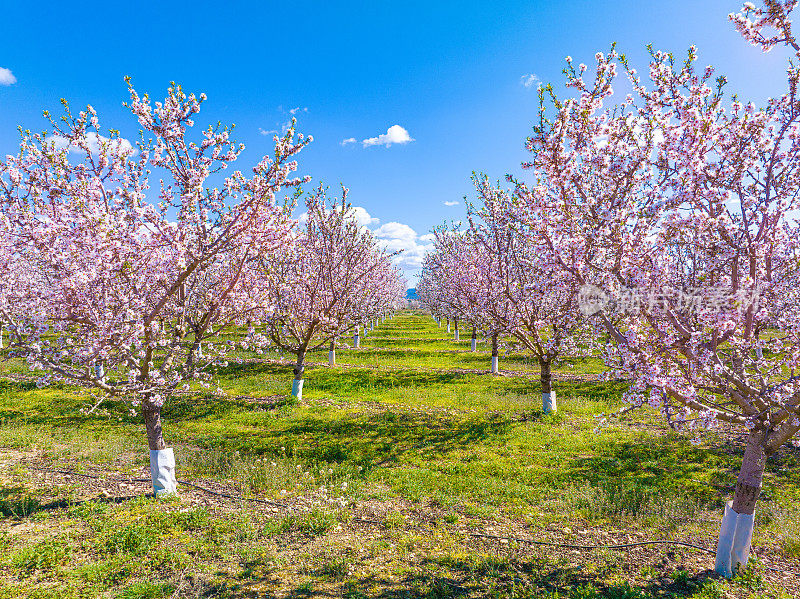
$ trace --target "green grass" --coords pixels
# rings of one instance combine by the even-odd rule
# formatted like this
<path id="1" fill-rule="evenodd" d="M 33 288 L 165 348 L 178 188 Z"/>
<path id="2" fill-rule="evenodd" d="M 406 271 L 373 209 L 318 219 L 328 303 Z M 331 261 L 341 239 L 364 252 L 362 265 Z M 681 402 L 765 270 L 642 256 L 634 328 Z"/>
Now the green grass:
<path id="1" fill-rule="evenodd" d="M 37 389 L 33 383 L 0 379 L 0 452 L 5 452 L 0 477 L 0 597 L 251 597 L 280 591 L 286 596 L 407 597 L 769 597 L 792 596 L 759 565 L 732 583 L 707 578 L 714 557 L 681 550 L 653 549 L 637 557 L 606 550 L 578 554 L 535 549 L 515 542 L 486 544 L 464 534 L 465 528 L 570 542 L 670 537 L 713 545 L 724 500 L 729 499 L 741 458 L 741 443 L 725 436 L 709 435 L 699 447 L 671 429 L 650 409 L 623 416 L 598 429 L 600 419 L 618 409 L 626 382 L 596 380 L 603 367 L 596 359 L 568 359 L 554 370 L 559 412 L 542 414 L 537 364 L 519 352 L 501 356 L 501 365 L 519 375 L 495 377 L 486 372 L 490 355 L 484 342 L 475 354 L 469 351 L 469 330 L 455 343 L 427 315 L 406 311 L 366 335 L 362 349 L 337 349 L 338 367 L 327 368 L 327 349 L 310 354 L 302 402 L 287 401 L 292 375 L 288 359 L 240 353 L 243 362 L 218 369 L 215 376 L 227 397 L 209 397 L 199 391 L 172 399 L 163 413 L 166 441 L 177 450 L 179 477 L 222 486 L 228 493 L 292 503 L 296 509 L 270 511 L 256 504 L 216 499 L 205 506 L 203 493 L 184 493 L 181 501 L 157 501 L 132 491 L 87 496 L 79 479 L 39 479 L 28 465 L 35 462 L 85 472 L 141 476 L 148 463 L 143 423 L 121 402 L 104 401 L 91 416 L 80 411 L 98 401 L 89 391 L 62 386 Z M 759 551 L 794 568 L 800 558 L 800 454 L 787 448 L 769 462 L 754 541 Z M 26 374 L 14 360 L 0 363 L 0 374 Z"/>

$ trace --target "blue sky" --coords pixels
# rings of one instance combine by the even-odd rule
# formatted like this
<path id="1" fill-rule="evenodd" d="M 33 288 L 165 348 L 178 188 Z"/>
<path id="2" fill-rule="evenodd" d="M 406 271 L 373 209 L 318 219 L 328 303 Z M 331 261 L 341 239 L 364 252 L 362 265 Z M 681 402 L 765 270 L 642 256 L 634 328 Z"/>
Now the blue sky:
<path id="1" fill-rule="evenodd" d="M 536 115 L 536 84 L 525 86 L 531 75 L 562 88 L 564 56 L 592 65 L 594 55 L 615 41 L 642 73 L 646 70 L 646 43 L 681 54 L 693 43 L 699 47 L 701 65 L 712 64 L 730 79 L 729 89 L 757 102 L 782 91 L 785 60 L 780 53 L 763 54 L 740 39 L 725 17 L 741 5 L 727 1 L 569 1 L 534 2 L 256 2 L 252 1 L 127 3 L 11 2 L 3 6 L 0 30 L 0 155 L 17 150 L 17 126 L 43 129 L 42 109 L 58 114 L 61 96 L 77 108 L 90 103 L 98 110 L 103 126 L 118 128 L 125 137 L 136 138 L 139 126 L 120 104 L 127 98 L 123 77 L 130 74 L 138 91 L 160 97 L 171 80 L 210 97 L 197 121 L 200 126 L 219 120 L 237 124 L 235 138 L 248 146 L 237 166 L 244 171 L 271 147 L 273 130 L 280 130 L 294 111 L 300 131 L 314 136 L 315 142 L 300 154 L 301 171 L 334 187 L 344 182 L 363 219 L 392 249 L 407 249 L 400 263 L 412 281 L 426 246 L 425 234 L 437 223 L 464 217 L 463 195 L 471 195 L 470 172 L 485 171 L 493 178 L 520 172 L 519 163 L 527 157 L 522 145 Z M 383 144 L 384 136 L 402 143 Z"/>

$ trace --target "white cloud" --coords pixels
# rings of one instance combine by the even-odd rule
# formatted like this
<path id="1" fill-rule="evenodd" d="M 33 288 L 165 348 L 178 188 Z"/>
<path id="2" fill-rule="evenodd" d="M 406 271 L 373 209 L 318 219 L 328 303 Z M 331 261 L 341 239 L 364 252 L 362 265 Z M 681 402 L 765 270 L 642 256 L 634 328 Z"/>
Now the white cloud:
<path id="1" fill-rule="evenodd" d="M 259 128 L 259 133 L 264 136 L 267 136 L 276 134 L 279 132 L 276 130 L 266 130 L 262 128 Z"/>
<path id="2" fill-rule="evenodd" d="M 341 141 L 340 144 L 343 146 L 345 146 L 352 143 L 356 143 L 357 139 L 353 137 L 351 137 Z"/>
<path id="3" fill-rule="evenodd" d="M 386 133 L 375 137 L 364 139 L 362 143 L 364 147 L 379 145 L 389 146 L 393 144 L 405 144 L 414 141 L 410 136 L 407 130 L 399 125 L 394 125 L 388 128 Z"/>
<path id="4" fill-rule="evenodd" d="M 132 155 L 136 155 L 137 151 L 127 139 L 123 138 L 116 138 L 112 140 L 94 132 L 87 132 L 86 137 L 88 148 L 92 154 L 98 154 L 100 150 L 100 144 L 111 141 L 110 151 L 114 151 L 118 148 Z M 82 149 L 70 144 L 69 140 L 65 137 L 58 135 L 51 135 L 46 138 L 47 142 L 54 141 L 56 149 L 64 149 L 69 147 L 70 152 L 81 153 Z"/>
<path id="5" fill-rule="evenodd" d="M 379 219 L 371 217 L 367 210 L 362 207 L 358 206 L 352 206 L 351 211 L 359 225 L 364 226 L 376 225 L 379 223 Z"/>
<path id="6" fill-rule="evenodd" d="M 373 231 L 381 246 L 389 252 L 403 250 L 402 253 L 393 258 L 393 263 L 406 272 L 410 279 L 415 277 L 417 271 L 421 268 L 425 254 L 432 246 L 428 242 L 432 240 L 432 236 L 426 235 L 419 237 L 415 231 L 408 225 L 397 222 L 389 222 Z"/>
<path id="7" fill-rule="evenodd" d="M 294 115 L 298 112 L 302 110 L 302 111 L 307 113 L 309 108 L 305 107 L 297 107 L 289 110 L 290 115 Z"/>
<path id="8" fill-rule="evenodd" d="M 445 200 L 444 205 L 450 207 L 459 205 L 459 202 L 457 201 L 446 201 Z"/>
<path id="9" fill-rule="evenodd" d="M 17 80 L 10 69 L 6 68 L 0 67 L 0 85 L 11 85 L 17 82 Z"/>
<path id="10" fill-rule="evenodd" d="M 525 88 L 529 88 L 533 86 L 540 81 L 539 77 L 536 74 L 530 73 L 524 75 L 520 78 L 520 82 Z"/>
<path id="11" fill-rule="evenodd" d="M 383 225 L 374 231 L 376 237 L 384 239 L 414 240 L 417 236 L 416 232 L 408 225 L 397 222 L 390 222 Z"/>
<path id="12" fill-rule="evenodd" d="M 370 228 L 377 241 L 378 245 L 390 253 L 403 251 L 392 258 L 392 263 L 402 270 L 409 282 L 418 278 L 425 254 L 433 248 L 434 235 L 430 233 L 418 236 L 415 230 L 406 224 L 397 222 L 389 222 L 379 226 L 379 219 L 372 217 L 366 209 L 360 206 L 351 206 L 351 212 L 360 226 Z M 297 218 L 301 223 L 305 223 L 309 217 L 304 211 Z"/>

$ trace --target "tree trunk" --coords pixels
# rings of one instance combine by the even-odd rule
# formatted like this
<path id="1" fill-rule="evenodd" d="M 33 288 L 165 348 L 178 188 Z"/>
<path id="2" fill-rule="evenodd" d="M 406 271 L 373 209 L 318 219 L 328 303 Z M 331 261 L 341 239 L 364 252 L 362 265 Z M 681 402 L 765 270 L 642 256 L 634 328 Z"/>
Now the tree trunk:
<path id="1" fill-rule="evenodd" d="M 498 335 L 496 332 L 492 337 L 492 348 L 491 369 L 491 373 L 495 374 L 499 373 L 499 369 L 498 346 Z"/>
<path id="2" fill-rule="evenodd" d="M 302 400 L 303 379 L 304 367 L 305 350 L 300 350 L 297 355 L 297 362 L 293 369 L 294 377 L 292 389 L 292 396 L 296 397 L 298 401 Z"/>
<path id="3" fill-rule="evenodd" d="M 755 508 L 761 489 L 764 469 L 768 455 L 765 450 L 766 434 L 764 430 L 754 429 L 749 434 L 746 445 L 742 464 L 735 488 L 733 501 L 727 503 L 723 518 L 716 552 L 715 571 L 725 577 L 732 577 L 739 568 L 745 567 L 748 561 L 753 529 Z"/>
<path id="4" fill-rule="evenodd" d="M 98 360 L 95 365 L 95 377 L 102 383 L 106 382 L 104 363 L 102 360 Z M 2 347 L 2 344 L 0 344 L 0 347 Z"/>
<path id="5" fill-rule="evenodd" d="M 450 334 L 451 330 L 449 317 L 447 320 L 446 318 L 447 329 L 447 333 Z"/>
<path id="6" fill-rule="evenodd" d="M 551 382 L 551 359 L 545 359 L 539 358 L 541 387 L 542 391 L 542 400 L 543 410 L 545 414 L 551 413 L 556 411 L 556 397 L 555 393 L 552 389 Z"/>
<path id="7" fill-rule="evenodd" d="M 471 345 L 471 351 L 474 352 L 476 351 L 477 341 L 477 330 L 476 326 L 472 326 Z"/>
<path id="8" fill-rule="evenodd" d="M 753 514 L 761 490 L 763 474 L 765 468 L 767 456 L 764 449 L 765 441 L 765 432 L 760 430 L 753 430 L 748 437 L 742 464 L 735 488 L 732 509 L 739 514 Z"/>
<path id="9" fill-rule="evenodd" d="M 147 399 L 142 402 L 142 410 L 146 427 L 149 450 L 162 450 L 167 448 L 163 438 L 161 418 L 161 406 L 157 406 Z"/>
<path id="10" fill-rule="evenodd" d="M 454 340 L 457 341 L 459 340 L 459 333 L 458 322 L 456 319 L 454 322 Z"/>
<path id="11" fill-rule="evenodd" d="M 303 380 L 304 366 L 305 351 L 297 353 L 297 360 L 293 370 L 295 380 Z"/>
<path id="12" fill-rule="evenodd" d="M 335 339 L 332 339 L 330 343 L 329 352 L 329 366 L 331 367 L 335 366 Z"/>
<path id="13" fill-rule="evenodd" d="M 551 362 L 548 360 L 544 360 L 540 358 L 539 360 L 540 368 L 540 376 L 542 393 L 551 393 Z"/>

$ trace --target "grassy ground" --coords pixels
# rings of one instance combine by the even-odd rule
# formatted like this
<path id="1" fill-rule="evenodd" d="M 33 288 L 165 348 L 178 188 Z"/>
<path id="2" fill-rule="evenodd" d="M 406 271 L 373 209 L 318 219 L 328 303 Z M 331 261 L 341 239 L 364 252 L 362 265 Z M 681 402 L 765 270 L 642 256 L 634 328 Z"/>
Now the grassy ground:
<path id="1" fill-rule="evenodd" d="M 531 545 L 530 540 L 579 546 L 620 544 L 669 539 L 713 549 L 724 501 L 730 497 L 741 455 L 741 438 L 723 430 L 695 446 L 647 410 L 611 419 L 598 428 L 601 418 L 617 410 L 625 383 L 597 381 L 601 366 L 595 360 L 568 360 L 554 374 L 560 410 L 555 415 L 542 415 L 537 367 L 523 353 L 500 356 L 505 376 L 487 375 L 490 358 L 486 342 L 471 354 L 467 331 L 457 344 L 425 314 L 406 311 L 367 334 L 361 349 L 337 349 L 338 367 L 327 368 L 327 350 L 312 354 L 301 403 L 285 397 L 291 385 L 291 366 L 279 356 L 246 355 L 217 374 L 227 398 L 182 395 L 165 408 L 165 436 L 177 453 L 179 478 L 216 493 L 182 485 L 180 499 L 160 502 L 149 496 L 148 461 L 143 424 L 126 406 L 108 402 L 90 415 L 80 411 L 97 402 L 87 390 L 65 387 L 37 388 L 13 360 L 0 365 L 0 597 L 93 597 L 150 598 L 183 597 L 544 597 L 548 598 L 743 597 L 800 597 L 800 452 L 786 447 L 771 461 L 758 511 L 752 566 L 731 582 L 713 577 L 713 555 L 678 545 L 643 545 L 620 550 Z"/>

